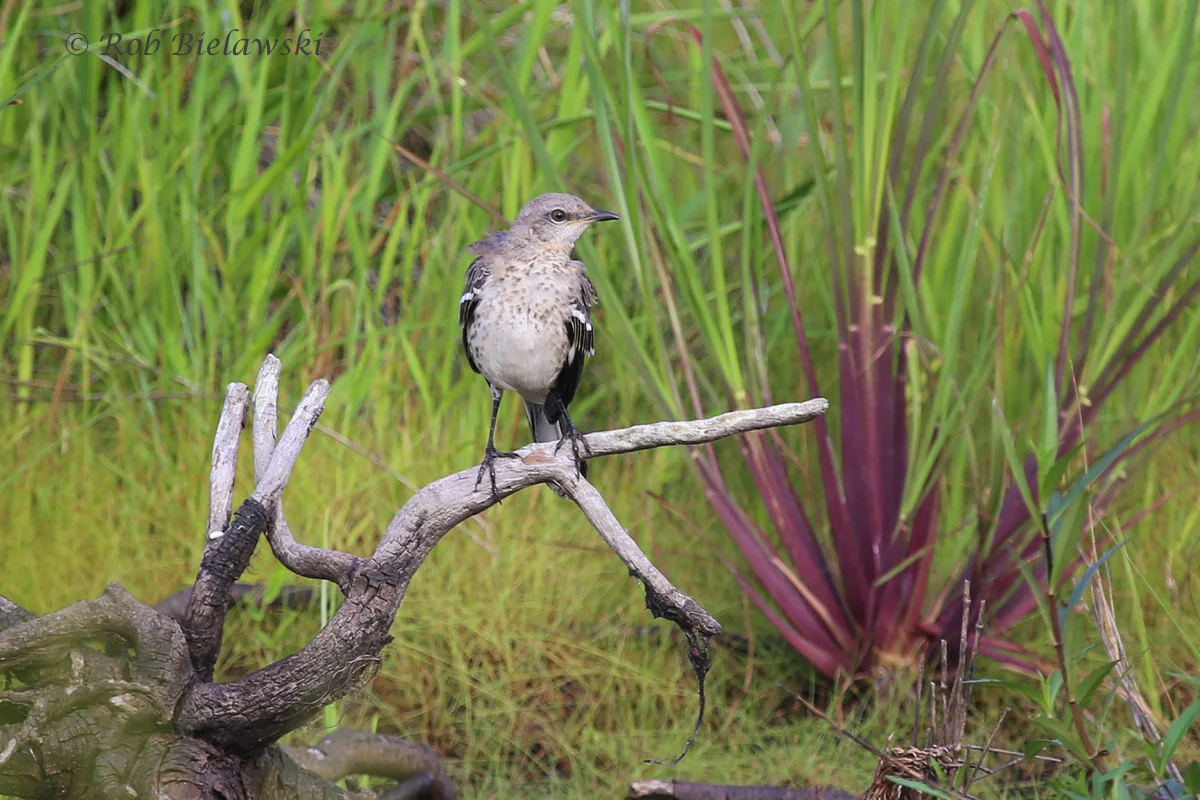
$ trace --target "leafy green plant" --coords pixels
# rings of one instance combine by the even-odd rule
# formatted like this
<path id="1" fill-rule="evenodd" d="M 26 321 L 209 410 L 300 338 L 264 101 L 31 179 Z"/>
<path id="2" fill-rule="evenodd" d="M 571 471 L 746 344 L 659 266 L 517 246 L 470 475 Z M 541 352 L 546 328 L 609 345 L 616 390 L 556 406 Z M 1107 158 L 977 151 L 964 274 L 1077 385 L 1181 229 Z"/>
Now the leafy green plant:
<path id="1" fill-rule="evenodd" d="M 1180 746 L 1194 733 L 1200 714 L 1200 699 L 1185 707 L 1163 733 L 1138 702 L 1140 691 L 1130 674 L 1131 665 L 1116 640 L 1120 634 L 1099 621 L 1106 614 L 1114 613 L 1106 592 L 1095 587 L 1110 558 L 1125 542 L 1113 545 L 1087 567 L 1065 604 L 1060 600 L 1049 583 L 1041 600 L 1046 623 L 1055 647 L 1058 668 L 1035 683 L 996 682 L 1028 699 L 1033 705 L 1027 719 L 1044 734 L 1025 743 L 1023 754 L 1026 759 L 1038 756 L 1049 747 L 1062 748 L 1070 758 L 1045 783 L 1057 796 L 1079 798 L 1129 797 L 1134 798 L 1184 798 L 1200 794 L 1200 764 L 1179 767 Z M 1094 610 L 1096 629 L 1108 658 L 1088 657 L 1098 642 L 1088 642 L 1083 614 L 1073 613 L 1087 594 Z M 1130 705 L 1135 725 L 1123 748 L 1118 744 L 1112 708 L 1122 699 Z M 1055 575 L 1056 555 L 1063 533 L 1056 534 L 1045 516 L 1040 527 L 1046 568 Z M 1086 507 L 1089 501 L 1078 497 L 1060 504 Z"/>

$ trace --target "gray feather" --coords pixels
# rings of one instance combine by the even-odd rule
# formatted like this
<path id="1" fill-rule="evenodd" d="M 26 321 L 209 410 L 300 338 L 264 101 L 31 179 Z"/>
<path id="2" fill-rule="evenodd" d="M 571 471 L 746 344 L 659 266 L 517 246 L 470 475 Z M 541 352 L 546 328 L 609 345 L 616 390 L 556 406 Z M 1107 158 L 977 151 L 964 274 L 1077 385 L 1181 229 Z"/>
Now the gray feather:
<path id="1" fill-rule="evenodd" d="M 534 441 L 538 443 L 557 442 L 562 438 L 563 432 L 560 422 L 551 423 L 545 414 L 543 405 L 525 401 L 526 414 Z M 580 465 L 580 475 L 586 479 L 588 472 L 588 464 L 585 462 Z M 565 496 L 557 484 L 551 483 L 550 485 L 553 491 L 560 496 Z"/>
<path id="2" fill-rule="evenodd" d="M 562 434 L 560 423 L 551 423 L 546 416 L 543 405 L 525 402 L 525 408 L 533 440 L 538 443 L 551 442 L 556 442 L 561 438 Z"/>

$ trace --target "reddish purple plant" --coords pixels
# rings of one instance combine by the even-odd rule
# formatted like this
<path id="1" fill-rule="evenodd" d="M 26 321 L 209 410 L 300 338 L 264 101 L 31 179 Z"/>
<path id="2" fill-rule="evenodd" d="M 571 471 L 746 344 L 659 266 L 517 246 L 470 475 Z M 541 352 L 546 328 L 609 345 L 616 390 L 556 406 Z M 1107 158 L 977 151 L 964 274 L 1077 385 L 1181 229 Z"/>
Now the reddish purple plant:
<path id="1" fill-rule="evenodd" d="M 1028 651 L 999 637 L 1036 607 L 1035 586 L 1021 573 L 1025 567 L 1042 583 L 1046 578 L 1035 520 L 1016 483 L 1009 481 L 992 516 L 979 511 L 979 545 L 968 563 L 930 596 L 933 552 L 946 522 L 939 513 L 940 490 L 936 470 L 926 481 L 911 519 L 900 518 L 906 483 L 914 478 L 908 462 L 907 355 L 901 344 L 909 321 L 897 313 L 895 243 L 904 241 L 916 199 L 915 183 L 901 188 L 901 156 L 906 153 L 920 79 L 913 79 L 894 127 L 888 178 L 899 203 L 899 231 L 890 230 L 891 213 L 883 208 L 868 295 L 863 263 L 848 235 L 827 234 L 837 316 L 841 464 L 837 463 L 827 421 L 814 423 L 828 537 L 819 536 L 814 518 L 790 478 L 779 441 L 768 434 L 745 436 L 741 452 L 775 530 L 769 537 L 738 504 L 725 482 L 711 447 L 699 463 L 708 498 L 756 576 L 758 585 L 734 571 L 742 587 L 791 645 L 823 675 L 862 676 L 895 661 L 913 658 L 931 642 L 946 639 L 953 655 L 962 621 L 962 582 L 970 579 L 973 597 L 987 601 L 980 653 L 1015 666 L 1032 667 Z M 1084 403 L 1079 403 L 1067 365 L 1080 375 L 1088 361 L 1109 237 L 1102 235 L 1084 323 L 1070 351 L 1075 289 L 1067 290 L 1055 375 L 1060 392 L 1057 457 L 1067 456 L 1084 438 L 1106 400 L 1134 366 L 1200 292 L 1200 279 L 1185 286 L 1175 286 L 1200 244 L 1187 248 L 1164 278 L 1121 347 L 1102 368 Z M 1068 286 L 1076 286 L 1084 218 L 1078 202 L 1083 184 L 1081 115 L 1071 67 L 1063 42 L 1041 0 L 1036 0 L 1044 34 L 1029 11 L 1013 12 L 1031 40 L 1059 110 L 1060 182 L 1070 202 L 1071 235 Z M 994 38 L 942 160 L 911 268 L 914 283 L 918 282 L 943 199 L 985 77 L 993 65 L 1006 26 Z M 809 393 L 819 395 L 816 371 L 765 175 L 759 166 L 755 181 L 790 311 L 797 351 Z M 962 27 L 955 22 L 922 129 L 905 168 L 916 177 L 931 156 L 931 126 Z M 712 61 L 714 87 L 744 158 L 750 156 L 749 127 L 724 72 Z M 1105 464 L 1105 470 L 1196 417 L 1195 411 L 1158 426 L 1136 446 L 1123 448 Z M 1032 455 L 1024 463 L 1025 478 L 1038 508 L 1038 460 Z M 848 184 L 842 183 L 843 213 L 848 207 Z M 923 47 L 913 75 L 922 76 Z M 1162 309 L 1169 287 L 1175 299 Z"/>

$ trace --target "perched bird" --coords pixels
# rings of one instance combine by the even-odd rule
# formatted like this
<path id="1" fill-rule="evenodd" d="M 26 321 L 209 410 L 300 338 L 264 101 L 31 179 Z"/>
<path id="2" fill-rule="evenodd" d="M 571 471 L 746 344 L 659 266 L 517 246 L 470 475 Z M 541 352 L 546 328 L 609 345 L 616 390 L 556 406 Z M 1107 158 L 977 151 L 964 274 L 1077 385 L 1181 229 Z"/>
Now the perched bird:
<path id="1" fill-rule="evenodd" d="M 515 457 L 515 453 L 497 451 L 493 443 L 497 416 L 504 391 L 515 392 L 523 398 L 532 436 L 536 442 L 558 441 L 557 451 L 569 438 L 579 473 L 586 478 L 586 466 L 580 453 L 581 435 L 573 424 L 567 410 L 579 386 L 585 358 L 594 353 L 594 334 L 590 311 L 598 298 L 583 263 L 571 257 L 574 244 L 593 223 L 619 219 L 614 213 L 596 210 L 570 193 L 549 193 L 534 198 L 520 212 L 507 232 L 491 232 L 467 248 L 476 256 L 467 270 L 465 290 L 459 302 L 459 319 L 463 345 L 471 369 L 486 378 L 492 393 L 492 411 L 488 440 L 476 483 L 477 487 L 486 470 L 490 475 L 493 494 L 497 496 L 494 461 L 498 457 Z M 560 487 L 551 486 L 561 496 Z"/>

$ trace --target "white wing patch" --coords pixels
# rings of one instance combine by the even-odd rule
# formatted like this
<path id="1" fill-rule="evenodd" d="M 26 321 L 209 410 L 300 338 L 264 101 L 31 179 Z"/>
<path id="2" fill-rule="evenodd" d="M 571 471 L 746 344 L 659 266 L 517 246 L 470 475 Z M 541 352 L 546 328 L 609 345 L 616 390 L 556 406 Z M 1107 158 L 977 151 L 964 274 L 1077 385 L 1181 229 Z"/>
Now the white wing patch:
<path id="1" fill-rule="evenodd" d="M 568 323 L 568 330 L 570 347 L 568 358 L 573 359 L 582 353 L 588 356 L 594 355 L 594 330 L 590 318 L 587 295 L 585 290 L 584 296 L 574 299 L 569 307 L 571 317 Z"/>
<path id="2" fill-rule="evenodd" d="M 469 365 L 474 372 L 478 373 L 479 369 L 472 358 L 469 341 L 470 337 L 470 329 L 474 320 L 474 315 L 480 299 L 481 291 L 489 276 L 489 271 L 481 256 L 473 260 L 466 273 L 466 287 L 459 303 L 459 321 L 463 347 Z"/>

